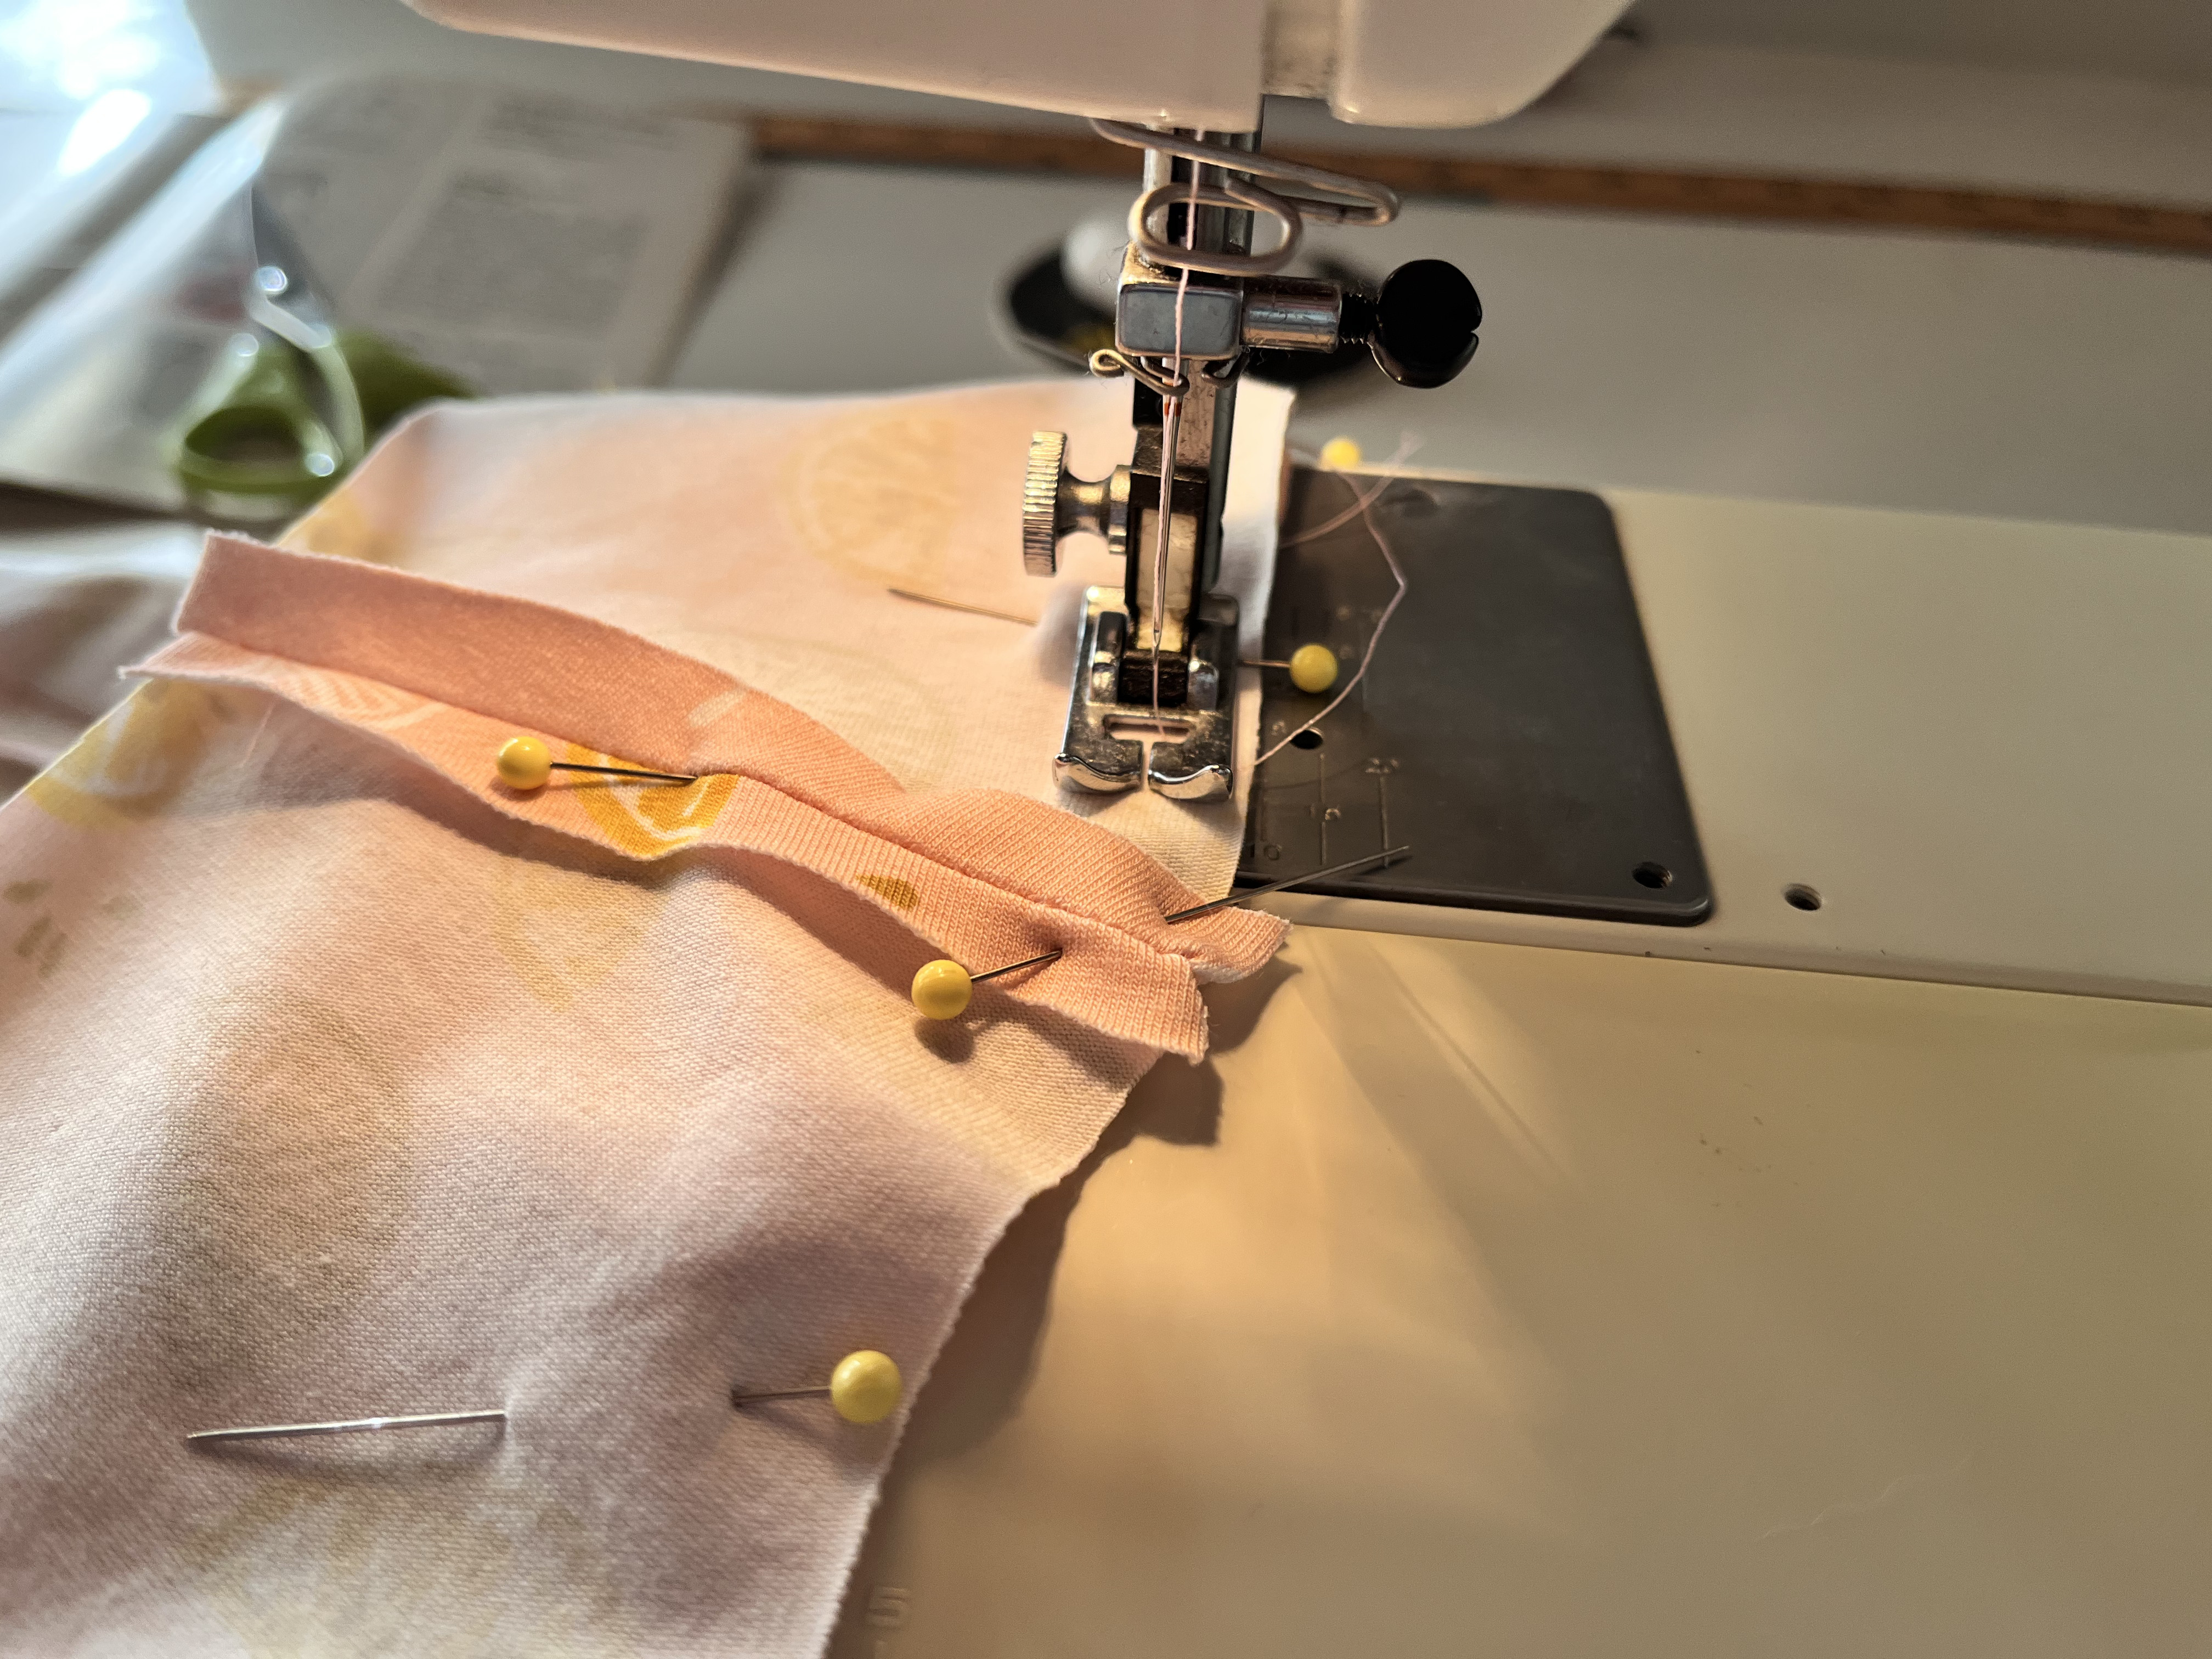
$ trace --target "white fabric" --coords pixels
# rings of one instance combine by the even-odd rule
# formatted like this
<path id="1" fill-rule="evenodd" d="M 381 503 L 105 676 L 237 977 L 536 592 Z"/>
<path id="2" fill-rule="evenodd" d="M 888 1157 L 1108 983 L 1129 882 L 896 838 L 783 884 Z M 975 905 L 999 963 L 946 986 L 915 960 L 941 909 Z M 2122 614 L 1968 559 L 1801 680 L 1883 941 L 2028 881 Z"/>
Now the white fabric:
<path id="1" fill-rule="evenodd" d="M 0 814 L 0 1655 L 807 1656 L 819 1651 L 900 1423 L 853 1426 L 813 1400 L 733 1412 L 729 1389 L 817 1385 L 848 1350 L 888 1351 L 920 1389 L 984 1255 L 1020 1206 L 1078 1162 L 1158 1052 L 986 984 L 959 1022 L 921 1019 L 906 988 L 933 948 L 908 881 L 860 878 L 877 903 L 796 862 L 690 842 L 692 793 L 617 787 L 585 803 L 633 856 L 507 814 L 405 749 L 420 703 L 320 671 L 347 723 L 239 685 L 160 681 L 132 697 Z M 1014 506 L 1029 430 L 1065 425 L 1094 475 L 1126 437 L 1122 393 L 1061 382 L 836 404 L 631 398 L 443 410 L 414 424 L 301 530 L 301 542 L 598 614 L 723 666 L 813 713 L 917 790 L 992 782 L 1097 812 L 1211 893 L 1227 883 L 1237 809 L 1065 798 L 1045 773 L 1065 710 L 1066 608 L 1036 632 L 890 597 L 889 582 L 1006 607 L 1043 594 L 1019 576 Z M 1231 549 L 1255 633 L 1262 615 L 1285 398 L 1248 389 L 1249 465 Z M 507 1425 L 188 1451 L 189 1430 L 496 1405 Z M 531 709 L 532 728 L 562 734 L 585 699 Z"/>
<path id="2" fill-rule="evenodd" d="M 1226 891 L 1243 839 L 1243 799 L 1194 807 L 1143 793 L 1101 797 L 1062 790 L 1049 770 L 1064 731 L 1082 586 L 1121 585 L 1122 571 L 1096 537 L 1069 538 L 1054 583 L 1024 575 L 1018 550 L 1021 486 L 1032 430 L 1066 430 L 1071 470 L 1093 478 L 1128 459 L 1132 441 L 1127 385 L 1067 378 L 884 398 L 819 400 L 633 394 L 442 405 L 403 428 L 336 495 L 286 538 L 286 545 L 354 556 L 582 610 L 714 664 L 811 714 L 915 788 L 1006 787 L 1095 819 L 1137 842 L 1194 889 Z M 1257 657 L 1273 573 L 1289 392 L 1250 382 L 1240 389 L 1219 588 L 1240 600 L 1243 657 Z M 1260 707 L 1257 673 L 1240 671 L 1237 725 L 1240 785 L 1249 776 Z M 895 586 L 1045 620 L 1034 630 L 893 597 Z"/>

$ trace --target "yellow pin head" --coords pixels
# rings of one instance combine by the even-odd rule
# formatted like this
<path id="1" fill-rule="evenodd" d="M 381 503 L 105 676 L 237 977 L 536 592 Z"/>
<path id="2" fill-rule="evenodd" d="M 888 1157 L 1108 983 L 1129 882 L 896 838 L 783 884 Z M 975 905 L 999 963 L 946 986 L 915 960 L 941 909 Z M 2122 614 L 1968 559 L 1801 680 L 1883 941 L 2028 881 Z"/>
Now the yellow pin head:
<path id="1" fill-rule="evenodd" d="M 1316 642 L 1299 647 L 1289 659 L 1289 676 L 1297 689 L 1311 695 L 1328 690 L 1337 681 L 1339 668 L 1337 657 L 1328 646 Z"/>
<path id="2" fill-rule="evenodd" d="M 1325 442 L 1318 453 L 1322 465 L 1331 470 L 1346 471 L 1358 468 L 1364 459 L 1361 446 L 1351 437 L 1340 435 Z"/>
<path id="3" fill-rule="evenodd" d="M 968 972 L 958 963 L 942 959 L 926 963 L 913 978 L 911 995 L 915 1006 L 927 1018 L 946 1021 L 957 1018 L 966 1010 L 971 1000 L 973 981 Z"/>
<path id="4" fill-rule="evenodd" d="M 898 1366 L 886 1353 L 866 1349 L 848 1355 L 834 1368 L 829 1387 L 831 1404 L 840 1417 L 857 1425 L 874 1424 L 890 1415 L 900 1404 L 903 1383 Z"/>
<path id="5" fill-rule="evenodd" d="M 533 790 L 544 786 L 550 777 L 551 767 L 550 750 L 543 740 L 534 736 L 519 735 L 507 740 L 498 751 L 495 766 L 501 780 L 512 788 L 523 791 Z"/>

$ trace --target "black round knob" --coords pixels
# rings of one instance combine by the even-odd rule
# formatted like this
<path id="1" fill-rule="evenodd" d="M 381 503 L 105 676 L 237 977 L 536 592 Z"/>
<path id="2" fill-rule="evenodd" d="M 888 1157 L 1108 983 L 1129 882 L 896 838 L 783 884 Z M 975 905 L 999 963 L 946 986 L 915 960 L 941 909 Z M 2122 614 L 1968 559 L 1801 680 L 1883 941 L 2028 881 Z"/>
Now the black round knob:
<path id="1" fill-rule="evenodd" d="M 1401 265 L 1390 275 L 1370 303 L 1371 322 L 1364 332 L 1376 362 L 1395 381 L 1419 389 L 1440 386 L 1455 377 L 1472 358 L 1479 343 L 1477 334 L 1483 315 L 1480 298 L 1469 280 L 1452 264 L 1443 260 L 1423 259 Z"/>

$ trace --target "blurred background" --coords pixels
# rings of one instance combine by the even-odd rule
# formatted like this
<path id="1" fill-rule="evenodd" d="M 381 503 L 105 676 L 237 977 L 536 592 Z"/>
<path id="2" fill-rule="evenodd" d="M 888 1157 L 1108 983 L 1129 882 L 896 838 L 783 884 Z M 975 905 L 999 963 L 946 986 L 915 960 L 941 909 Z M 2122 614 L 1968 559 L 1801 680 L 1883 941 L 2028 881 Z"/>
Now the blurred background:
<path id="1" fill-rule="evenodd" d="M 418 398 L 636 386 L 806 394 L 878 390 L 1057 373 L 1083 339 L 1086 279 L 1130 203 L 1135 164 L 1060 118 L 793 77 L 452 33 L 386 0 L 0 0 L 0 794 L 58 754 L 121 690 L 112 668 L 159 638 L 208 522 L 276 529 L 342 475 L 374 432 Z M 1447 389 L 1408 395 L 1368 372 L 1308 384 L 1292 435 L 1513 480 L 1747 495 L 2212 534 L 2212 7 L 2191 0 L 1644 0 L 1554 89 L 1519 116 L 1482 130 L 1419 132 L 1337 125 L 1319 105 L 1270 100 L 1267 148 L 1369 158 L 1382 177 L 1426 180 L 1386 231 L 1314 234 L 1316 256 L 1366 271 L 1431 254 L 1469 272 L 1488 312 L 1480 356 Z"/>

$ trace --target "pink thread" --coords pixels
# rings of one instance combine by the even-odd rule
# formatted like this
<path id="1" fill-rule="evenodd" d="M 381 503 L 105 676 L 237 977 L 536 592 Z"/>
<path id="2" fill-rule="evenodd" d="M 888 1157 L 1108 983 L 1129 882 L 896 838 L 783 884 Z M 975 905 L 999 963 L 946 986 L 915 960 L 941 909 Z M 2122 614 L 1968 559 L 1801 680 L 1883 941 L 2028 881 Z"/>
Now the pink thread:
<path id="1" fill-rule="evenodd" d="M 1164 604 L 1164 583 L 1171 515 L 1171 489 L 1179 450 L 1181 395 L 1170 395 L 1163 399 L 1163 441 L 1160 499 L 1157 514 L 1152 636 L 1152 708 L 1156 726 L 1160 720 L 1160 647 Z M 1170 378 L 1176 385 L 1183 382 L 1182 354 L 1184 310 L 1190 274 L 1186 265 L 1180 275 L 1175 316 L 1174 350 Z M 1193 162 L 1190 196 L 1186 206 L 1183 247 L 1194 248 L 1200 164 Z M 1195 135 L 1202 142 L 1206 135 L 1202 130 Z"/>
<path id="2" fill-rule="evenodd" d="M 1264 763 L 1301 733 L 1313 728 L 1335 710 L 1363 680 L 1389 623 L 1408 590 L 1408 582 L 1388 542 L 1373 519 L 1372 506 L 1397 479 L 1381 477 L 1370 490 L 1361 491 L 1346 475 L 1338 474 L 1355 496 L 1352 506 L 1328 521 L 1279 542 L 1279 546 L 1294 545 L 1334 531 L 1356 515 L 1362 519 L 1396 581 L 1396 590 L 1377 619 L 1355 672 L 1336 696 L 1319 712 L 1255 757 L 1254 769 Z M 1398 452 L 1382 465 L 1389 467 L 1401 465 L 1419 445 L 1410 434 L 1402 439 Z"/>

